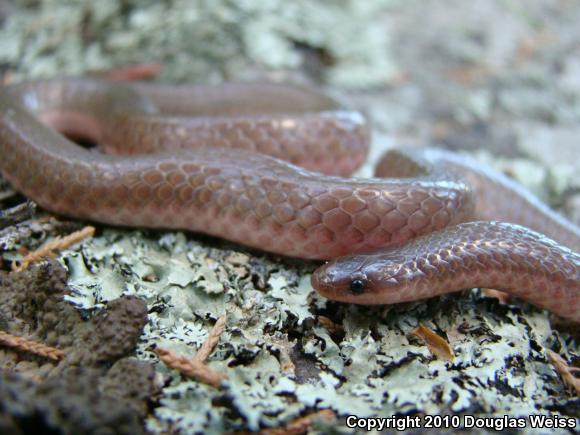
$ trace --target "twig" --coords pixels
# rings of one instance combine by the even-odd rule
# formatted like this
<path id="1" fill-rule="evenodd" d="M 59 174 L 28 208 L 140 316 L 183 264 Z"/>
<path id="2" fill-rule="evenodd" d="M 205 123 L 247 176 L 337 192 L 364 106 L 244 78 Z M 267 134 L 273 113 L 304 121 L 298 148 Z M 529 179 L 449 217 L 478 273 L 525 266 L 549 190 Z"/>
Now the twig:
<path id="1" fill-rule="evenodd" d="M 570 367 L 563 357 L 556 353 L 548 350 L 547 354 L 549 360 L 560 375 L 565 385 L 572 390 L 574 390 L 579 397 L 580 395 L 580 379 L 574 375 L 580 374 L 580 369 L 574 367 Z"/>
<path id="2" fill-rule="evenodd" d="M 53 257 L 56 253 L 56 252 L 64 249 L 94 235 L 95 228 L 91 226 L 87 226 L 81 230 L 75 232 L 63 238 L 59 237 L 47 243 L 35 251 L 30 253 L 17 262 L 16 261 L 12 263 L 12 270 L 18 272 L 22 271 L 29 267 L 29 265 L 37 261 L 44 256 Z"/>
<path id="3" fill-rule="evenodd" d="M 210 332 L 207 339 L 204 342 L 193 359 L 193 361 L 202 364 L 204 364 L 211 353 L 219 341 L 219 339 L 225 327 L 226 321 L 226 316 L 221 316 L 217 321 Z"/>
<path id="4" fill-rule="evenodd" d="M 191 358 L 180 356 L 168 349 L 158 347 L 153 350 L 164 364 L 170 368 L 178 370 L 181 374 L 185 376 L 214 387 L 219 388 L 224 380 L 228 378 L 226 374 L 217 372 L 209 368 L 205 363 L 207 359 L 219 341 L 219 339 L 224 330 L 226 322 L 226 316 L 222 316 L 218 320 L 210 332 L 207 338 L 199 349 L 195 357 Z"/>
<path id="5" fill-rule="evenodd" d="M 183 356 L 179 356 L 172 351 L 168 349 L 158 347 L 152 350 L 158 355 L 160 359 L 167 367 L 178 370 L 183 375 L 219 389 L 224 380 L 227 379 L 227 375 L 214 371 L 207 366 L 192 359 Z"/>
<path id="6" fill-rule="evenodd" d="M 48 358 L 55 361 L 58 361 L 64 358 L 65 354 L 62 350 L 52 347 L 21 337 L 16 336 L 0 330 L 0 343 L 8 347 L 14 348 L 19 351 L 29 352 L 41 356 Z"/>
<path id="7" fill-rule="evenodd" d="M 70 225 L 78 226 L 78 224 L 70 222 L 57 220 L 53 217 L 48 217 L 44 216 L 36 219 L 19 223 L 4 229 L 0 229 L 0 250 L 13 250 L 16 244 L 25 239 L 30 237 L 34 234 L 44 234 L 59 230 L 71 231 L 73 227 Z"/>
<path id="8" fill-rule="evenodd" d="M 300 435 L 306 433 L 315 419 L 323 419 L 329 421 L 335 420 L 336 416 L 333 411 L 329 409 L 325 409 L 301 418 L 295 420 L 280 428 L 271 428 L 260 431 L 260 435 Z"/>
<path id="9" fill-rule="evenodd" d="M 8 226 L 13 225 L 31 218 L 35 212 L 35 204 L 29 201 L 28 201 L 4 210 L 0 210 L 0 228 L 4 228 Z"/>
<path id="10" fill-rule="evenodd" d="M 13 197 L 17 195 L 17 192 L 14 190 L 8 187 L 7 186 L 4 190 L 0 184 L 0 186 L 0 196 L 0 201 Z"/>

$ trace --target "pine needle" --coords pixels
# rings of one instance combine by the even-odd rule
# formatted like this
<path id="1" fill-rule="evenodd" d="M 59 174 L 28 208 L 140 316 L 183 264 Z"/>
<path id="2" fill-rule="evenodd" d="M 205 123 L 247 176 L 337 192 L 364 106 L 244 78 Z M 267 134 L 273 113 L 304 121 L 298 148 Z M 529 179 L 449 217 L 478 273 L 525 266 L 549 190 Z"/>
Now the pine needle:
<path id="1" fill-rule="evenodd" d="M 194 379 L 199 382 L 209 385 L 219 389 L 223 381 L 227 379 L 226 375 L 213 370 L 204 364 L 183 356 L 179 356 L 171 350 L 158 347 L 153 350 L 159 357 L 162 362 L 168 367 L 179 371 L 183 376 Z"/>
<path id="2" fill-rule="evenodd" d="M 260 431 L 260 435 L 298 435 L 307 433 L 314 420 L 319 419 L 323 419 L 327 421 L 332 421 L 337 417 L 331 409 L 325 409 L 295 420 L 280 428 L 271 428 Z"/>
<path id="3" fill-rule="evenodd" d="M 193 359 L 194 361 L 199 363 L 204 364 L 211 353 L 219 341 L 219 339 L 225 327 L 226 321 L 226 316 L 221 316 L 217 321 L 210 332 L 208 338 L 204 342 Z"/>
<path id="4" fill-rule="evenodd" d="M 91 226 L 87 226 L 81 230 L 75 232 L 65 237 L 57 237 L 56 239 L 46 243 L 38 249 L 28 254 L 19 261 L 14 261 L 12 264 L 12 270 L 16 272 L 20 272 L 28 268 L 33 263 L 44 257 L 54 257 L 57 252 L 67 248 L 85 239 L 94 236 L 95 228 Z"/>
<path id="5" fill-rule="evenodd" d="M 62 350 L 42 344 L 38 342 L 21 337 L 13 335 L 3 331 L 0 331 L 0 344 L 14 349 L 20 351 L 32 353 L 56 361 L 58 361 L 64 358 L 65 354 Z"/>
<path id="6" fill-rule="evenodd" d="M 207 359 L 219 341 L 219 339 L 225 328 L 226 322 L 226 316 L 222 316 L 218 320 L 210 332 L 207 338 L 199 349 L 195 357 L 191 358 L 180 356 L 168 349 L 158 347 L 153 350 L 167 367 L 178 370 L 183 376 L 197 380 L 197 381 L 217 388 L 221 387 L 222 382 L 228 378 L 226 374 L 214 371 L 205 364 Z"/>

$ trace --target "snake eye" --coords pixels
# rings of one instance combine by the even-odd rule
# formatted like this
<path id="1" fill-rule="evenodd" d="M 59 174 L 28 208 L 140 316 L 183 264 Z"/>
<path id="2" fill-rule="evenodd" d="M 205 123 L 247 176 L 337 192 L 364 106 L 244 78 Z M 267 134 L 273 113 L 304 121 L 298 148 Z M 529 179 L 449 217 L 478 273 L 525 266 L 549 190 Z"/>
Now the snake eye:
<path id="1" fill-rule="evenodd" d="M 364 280 L 360 279 L 355 279 L 351 281 L 350 285 L 350 289 L 353 294 L 358 295 L 364 293 L 366 287 L 366 283 Z"/>

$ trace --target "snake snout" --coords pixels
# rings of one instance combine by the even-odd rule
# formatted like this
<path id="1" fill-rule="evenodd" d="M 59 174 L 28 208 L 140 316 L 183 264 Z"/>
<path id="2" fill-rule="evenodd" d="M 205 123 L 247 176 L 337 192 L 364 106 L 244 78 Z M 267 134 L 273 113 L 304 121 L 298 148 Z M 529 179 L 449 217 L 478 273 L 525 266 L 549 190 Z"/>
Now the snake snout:
<path id="1" fill-rule="evenodd" d="M 333 286 L 332 285 L 332 279 L 331 274 L 328 273 L 326 266 L 322 266 L 313 273 L 311 277 L 311 283 L 312 287 L 322 295 L 326 296 L 332 293 Z"/>
<path id="2" fill-rule="evenodd" d="M 333 262 L 329 262 L 317 269 L 312 275 L 311 280 L 312 287 L 320 294 L 330 299 L 336 299 L 350 283 L 348 276 L 344 271 Z"/>
<path id="3" fill-rule="evenodd" d="M 322 266 L 315 271 L 311 278 L 312 287 L 321 295 L 329 299 L 341 301 L 348 301 L 352 299 L 353 295 L 353 280 L 357 281 L 355 287 L 359 285 L 357 278 L 361 275 L 359 271 L 359 265 L 348 258 L 344 261 L 343 259 L 331 261 Z M 354 292 L 358 294 L 361 292 Z"/>

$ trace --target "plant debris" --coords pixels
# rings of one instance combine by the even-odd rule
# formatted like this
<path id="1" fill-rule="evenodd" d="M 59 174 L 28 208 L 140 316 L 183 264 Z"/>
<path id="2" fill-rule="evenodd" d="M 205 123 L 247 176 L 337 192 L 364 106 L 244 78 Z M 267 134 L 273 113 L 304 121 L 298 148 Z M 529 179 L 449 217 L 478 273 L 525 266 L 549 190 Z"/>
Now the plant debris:
<path id="1" fill-rule="evenodd" d="M 154 351 L 159 357 L 162 362 L 169 368 L 178 370 L 183 376 L 194 379 L 198 381 L 219 389 L 223 381 L 227 379 L 227 375 L 213 371 L 208 367 L 201 363 L 193 359 L 178 356 L 173 352 L 167 349 L 161 348 L 155 348 Z"/>
<path id="2" fill-rule="evenodd" d="M 336 419 L 336 415 L 330 410 L 322 410 L 297 419 L 287 424 L 281 428 L 271 428 L 260 431 L 260 435 L 298 435 L 305 434 L 315 421 L 321 419 L 325 420 L 329 422 Z"/>
<path id="3" fill-rule="evenodd" d="M 580 368 L 574 367 L 570 367 L 562 357 L 556 353 L 548 350 L 547 354 L 550 361 L 553 365 L 556 370 L 560 375 L 566 386 L 573 390 L 580 397 Z"/>
<path id="4" fill-rule="evenodd" d="M 223 381 L 227 379 L 227 375 L 213 371 L 209 367 L 205 365 L 207 359 L 217 344 L 220 336 L 225 328 L 226 316 L 222 316 L 217 321 L 208 336 L 199 349 L 194 358 L 179 357 L 173 352 L 167 349 L 156 347 L 154 351 L 167 367 L 178 370 L 182 375 L 196 380 L 219 389 Z"/>
<path id="5" fill-rule="evenodd" d="M 5 210 L 0 209 L 0 229 L 23 221 L 32 218 L 34 214 L 35 210 L 35 204 L 31 202 L 27 201 Z M 0 192 L 0 202 L 2 197 L 3 192 Z M 10 197 L 8 194 L 4 198 Z M 4 192 L 9 194 L 12 192 Z"/>
<path id="6" fill-rule="evenodd" d="M 61 360 L 65 355 L 63 351 L 43 344 L 38 342 L 20 337 L 0 331 L 0 343 L 1 345 L 13 348 L 18 351 L 27 352 L 57 361 Z"/>
<path id="7" fill-rule="evenodd" d="M 18 261 L 13 262 L 12 266 L 12 270 L 19 273 L 29 267 L 29 265 L 44 257 L 54 257 L 57 252 L 67 248 L 85 239 L 92 237 L 95 232 L 95 228 L 91 226 L 87 226 L 81 230 L 75 232 L 63 238 L 58 237 L 54 240 L 47 243 L 37 250 L 28 254 Z"/>
<path id="8" fill-rule="evenodd" d="M 432 354 L 438 358 L 447 361 L 452 361 L 454 358 L 453 350 L 448 342 L 443 338 L 428 328 L 421 324 L 411 331 L 410 334 L 422 339 L 427 345 Z"/>

